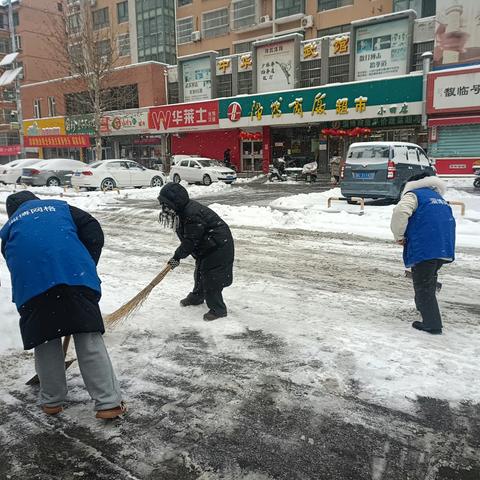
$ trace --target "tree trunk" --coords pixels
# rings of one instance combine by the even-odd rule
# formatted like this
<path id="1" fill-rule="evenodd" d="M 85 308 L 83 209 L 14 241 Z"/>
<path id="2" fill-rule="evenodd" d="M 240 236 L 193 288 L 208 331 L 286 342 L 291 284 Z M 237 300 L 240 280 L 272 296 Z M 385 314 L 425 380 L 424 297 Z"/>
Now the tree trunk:
<path id="1" fill-rule="evenodd" d="M 101 106 L 100 101 L 101 103 L 100 94 L 101 96 L 100 87 L 100 82 L 95 82 L 94 103 L 94 111 L 95 133 L 95 143 L 96 161 L 102 160 L 102 148 L 101 129 L 102 113 Z"/>

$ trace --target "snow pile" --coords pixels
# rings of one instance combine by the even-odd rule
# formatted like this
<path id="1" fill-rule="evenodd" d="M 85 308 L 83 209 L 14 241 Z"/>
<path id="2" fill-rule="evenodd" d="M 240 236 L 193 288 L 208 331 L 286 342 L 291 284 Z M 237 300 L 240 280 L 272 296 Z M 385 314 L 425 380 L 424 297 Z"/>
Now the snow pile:
<path id="1" fill-rule="evenodd" d="M 2 264 L 0 267 L 0 348 L 0 354 L 4 353 L 4 351 L 10 348 L 22 348 L 22 345 L 18 323 L 18 314 L 13 303 L 11 303 L 12 294 L 11 289 L 9 272 L 1 259 Z"/>
<path id="2" fill-rule="evenodd" d="M 237 184 L 243 184 L 255 182 L 265 178 L 267 176 L 264 174 L 260 174 L 252 177 L 238 178 L 237 179 L 235 182 Z"/>

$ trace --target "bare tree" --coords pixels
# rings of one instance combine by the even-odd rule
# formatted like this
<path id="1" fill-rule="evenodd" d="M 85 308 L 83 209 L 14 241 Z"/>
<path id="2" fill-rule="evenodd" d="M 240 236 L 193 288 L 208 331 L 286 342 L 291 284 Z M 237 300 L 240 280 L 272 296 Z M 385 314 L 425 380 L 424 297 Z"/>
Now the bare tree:
<path id="1" fill-rule="evenodd" d="M 91 2 L 87 0 L 79 0 L 74 2 L 63 0 L 61 14 L 52 19 L 49 40 L 57 54 L 58 61 L 72 75 L 66 79 L 65 84 L 69 91 L 76 91 L 69 97 L 76 107 L 76 113 L 88 113 L 93 114 L 93 120 L 95 139 L 96 159 L 102 159 L 101 125 L 104 112 L 115 109 L 120 98 L 128 104 L 127 96 L 137 96 L 136 89 L 120 88 L 111 88 L 110 84 L 116 68 L 121 66 L 122 48 L 129 48 L 129 44 L 125 45 L 120 44 L 121 37 L 112 25 L 116 23 L 109 18 L 108 9 L 102 9 L 96 12 L 92 11 Z"/>

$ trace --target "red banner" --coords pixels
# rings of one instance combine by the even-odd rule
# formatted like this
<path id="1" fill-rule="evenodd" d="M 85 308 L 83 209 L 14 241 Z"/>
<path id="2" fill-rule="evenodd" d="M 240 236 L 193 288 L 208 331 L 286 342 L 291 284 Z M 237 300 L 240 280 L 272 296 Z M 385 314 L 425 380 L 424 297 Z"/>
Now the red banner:
<path id="1" fill-rule="evenodd" d="M 90 139 L 89 135 L 45 135 L 43 136 L 24 136 L 24 142 L 26 147 L 58 148 L 59 147 L 90 147 Z"/>
<path id="2" fill-rule="evenodd" d="M 180 129 L 186 130 L 190 127 L 199 128 L 207 126 L 218 125 L 219 119 L 218 101 L 209 101 L 188 104 L 168 105 L 149 109 L 148 124 L 150 130 L 164 131 Z"/>
<path id="3" fill-rule="evenodd" d="M 19 145 L 10 145 L 6 146 L 0 146 L 0 156 L 11 156 L 20 154 L 21 150 L 21 146 Z"/>

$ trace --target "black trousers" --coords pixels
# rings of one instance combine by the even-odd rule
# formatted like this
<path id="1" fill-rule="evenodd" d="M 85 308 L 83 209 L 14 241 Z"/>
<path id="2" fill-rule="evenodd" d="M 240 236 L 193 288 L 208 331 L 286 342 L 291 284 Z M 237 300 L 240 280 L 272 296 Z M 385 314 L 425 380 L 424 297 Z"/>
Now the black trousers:
<path id="1" fill-rule="evenodd" d="M 223 300 L 223 296 L 222 294 L 223 288 L 211 289 L 205 288 L 202 279 L 202 273 L 199 267 L 199 262 L 197 263 L 194 274 L 194 288 L 190 295 L 195 296 L 198 301 L 201 302 L 205 300 L 210 311 L 218 315 L 227 315 L 227 309 Z"/>
<path id="2" fill-rule="evenodd" d="M 438 272 L 444 262 L 443 260 L 434 259 L 421 262 L 412 268 L 412 276 L 415 295 L 415 302 L 417 310 L 420 312 L 425 327 L 432 329 L 442 329 L 442 323 L 441 316 L 436 296 L 436 291 Z"/>

